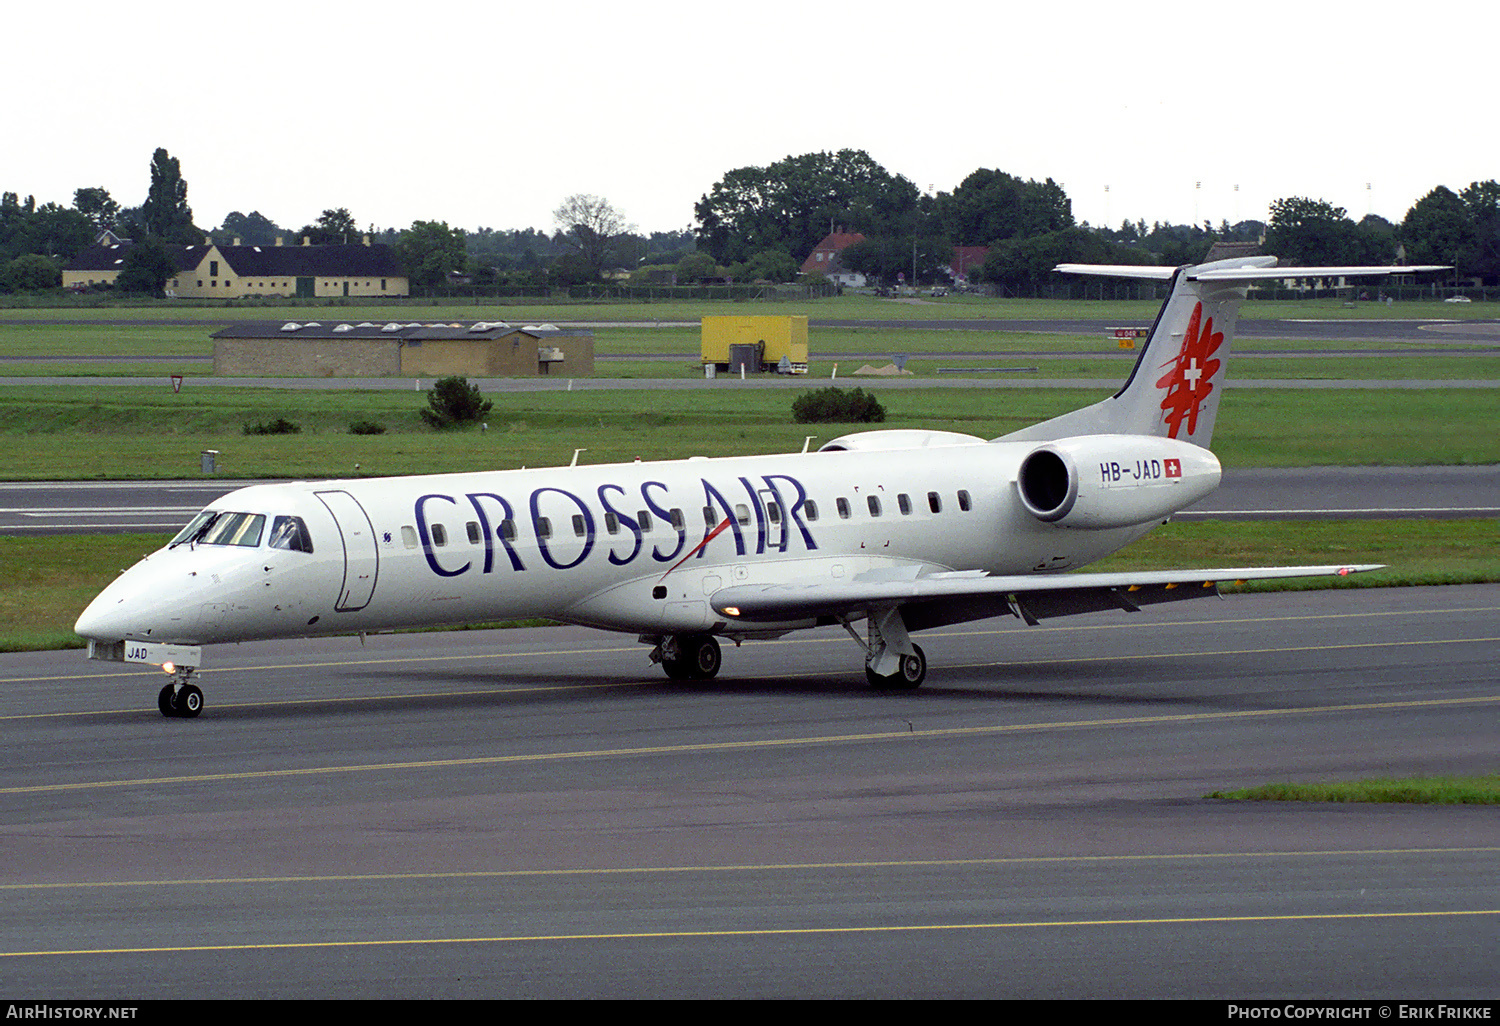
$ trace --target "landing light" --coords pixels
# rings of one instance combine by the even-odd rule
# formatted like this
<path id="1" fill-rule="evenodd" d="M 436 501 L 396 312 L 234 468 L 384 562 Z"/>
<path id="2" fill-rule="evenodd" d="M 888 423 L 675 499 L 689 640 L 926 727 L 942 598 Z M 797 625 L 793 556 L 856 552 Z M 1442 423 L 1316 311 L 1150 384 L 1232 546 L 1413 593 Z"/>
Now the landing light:
<path id="1" fill-rule="evenodd" d="M 162 664 L 162 670 L 167 674 L 174 674 L 176 670 L 175 664 L 171 662 L 165 662 Z"/>
<path id="2" fill-rule="evenodd" d="M 740 611 L 739 607 L 725 606 L 722 611 L 727 615 L 734 617 L 740 616 Z"/>

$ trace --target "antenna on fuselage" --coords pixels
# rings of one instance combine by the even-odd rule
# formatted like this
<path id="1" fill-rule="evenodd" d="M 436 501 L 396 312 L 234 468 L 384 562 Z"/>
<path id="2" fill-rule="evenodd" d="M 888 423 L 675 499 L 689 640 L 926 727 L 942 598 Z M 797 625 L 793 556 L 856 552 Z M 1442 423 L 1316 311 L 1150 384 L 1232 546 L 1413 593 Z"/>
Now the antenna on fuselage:
<path id="1" fill-rule="evenodd" d="M 811 441 L 819 436 L 806 436 L 803 449 L 800 451 L 804 454 L 808 453 Z"/>
<path id="2" fill-rule="evenodd" d="M 575 449 L 570 467 L 577 467 L 579 455 L 583 452 L 588 451 L 586 448 L 578 448 L 580 449 Z"/>

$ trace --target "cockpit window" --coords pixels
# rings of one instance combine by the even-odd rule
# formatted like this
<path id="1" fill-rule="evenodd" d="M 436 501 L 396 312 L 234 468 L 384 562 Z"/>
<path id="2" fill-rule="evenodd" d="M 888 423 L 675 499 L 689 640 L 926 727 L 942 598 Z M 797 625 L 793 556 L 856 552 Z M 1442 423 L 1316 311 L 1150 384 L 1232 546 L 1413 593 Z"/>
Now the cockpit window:
<path id="1" fill-rule="evenodd" d="M 263 514 L 235 513 L 220 513 L 204 526 L 201 537 L 196 540 L 203 544 L 254 547 L 260 544 L 266 518 Z"/>
<path id="2" fill-rule="evenodd" d="M 293 516 L 276 516 L 273 521 L 269 543 L 270 547 L 309 553 L 314 552 L 310 535 L 302 518 Z"/>
<path id="3" fill-rule="evenodd" d="M 206 510 L 201 512 L 173 538 L 168 547 L 174 547 L 193 538 L 203 528 L 205 524 L 217 515 L 217 511 Z"/>

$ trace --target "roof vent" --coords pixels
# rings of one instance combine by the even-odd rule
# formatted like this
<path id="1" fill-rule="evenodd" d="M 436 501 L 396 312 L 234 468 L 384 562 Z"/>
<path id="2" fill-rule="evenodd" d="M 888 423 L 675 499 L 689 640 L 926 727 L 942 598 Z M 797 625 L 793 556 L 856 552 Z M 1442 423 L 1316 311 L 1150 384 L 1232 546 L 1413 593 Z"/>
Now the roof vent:
<path id="1" fill-rule="evenodd" d="M 394 332 L 402 330 L 402 325 L 393 322 L 385 325 L 380 329 L 384 332 Z"/>
<path id="2" fill-rule="evenodd" d="M 347 332 L 353 330 L 353 326 L 347 323 L 341 323 L 333 328 L 332 330 L 337 333 L 342 332 Z"/>
<path id="3" fill-rule="evenodd" d="M 287 322 L 282 325 L 279 331 L 286 332 L 293 332 L 300 329 L 301 325 L 295 322 Z"/>

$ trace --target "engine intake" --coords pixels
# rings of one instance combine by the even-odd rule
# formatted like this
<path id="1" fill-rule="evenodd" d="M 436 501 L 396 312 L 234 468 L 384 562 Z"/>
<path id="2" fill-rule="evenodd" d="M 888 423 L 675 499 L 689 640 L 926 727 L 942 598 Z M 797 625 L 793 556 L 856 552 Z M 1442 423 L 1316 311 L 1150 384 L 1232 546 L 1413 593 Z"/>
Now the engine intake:
<path id="1" fill-rule="evenodd" d="M 1193 444 L 1165 438 L 1123 435 L 1098 435 L 1062 439 L 1039 446 L 1021 461 L 1016 476 L 1017 493 L 1024 508 L 1040 521 L 1079 529 L 1108 529 L 1138 525 L 1167 517 L 1213 492 L 1222 476 L 1219 462 L 1211 452 Z"/>

